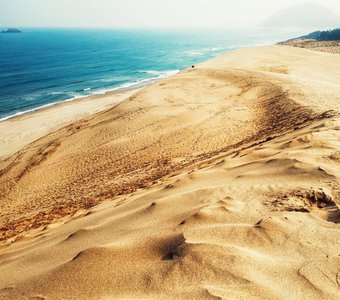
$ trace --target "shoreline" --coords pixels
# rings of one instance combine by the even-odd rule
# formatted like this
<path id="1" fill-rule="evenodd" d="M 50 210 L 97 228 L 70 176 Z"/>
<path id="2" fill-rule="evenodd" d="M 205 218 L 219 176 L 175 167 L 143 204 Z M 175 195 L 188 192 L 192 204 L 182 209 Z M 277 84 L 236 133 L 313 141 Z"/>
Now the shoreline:
<path id="1" fill-rule="evenodd" d="M 149 86 L 147 85 L 144 86 L 139 88 L 131 88 L 115 90 L 108 90 L 102 93 L 96 93 L 88 95 L 80 96 L 76 96 L 73 98 L 53 102 L 34 108 L 18 112 L 12 115 L 7 116 L 0 118 L 0 125 L 4 122 L 18 119 L 18 118 L 30 115 L 31 114 L 38 113 L 47 109 L 59 107 L 57 106 L 63 106 L 63 104 L 73 103 L 82 101 L 84 102 L 88 100 L 96 100 L 96 98 L 101 98 L 109 96 L 111 96 L 123 93 L 127 93 L 131 91 L 137 91 L 143 88 Z M 152 83 L 148 84 L 151 85 Z"/>
<path id="2" fill-rule="evenodd" d="M 133 90 L 139 90 L 147 87 L 160 81 L 173 76 L 187 69 L 177 69 L 175 70 L 165 70 L 161 71 L 155 70 L 143 70 L 142 72 L 148 73 L 152 74 L 152 72 L 160 75 L 154 77 L 142 79 L 132 82 L 127 82 L 120 85 L 119 86 L 97 91 L 92 94 L 86 95 L 75 96 L 71 98 L 63 100 L 58 100 L 54 102 L 48 103 L 38 107 L 29 109 L 28 110 L 20 111 L 8 116 L 0 117 L 0 123 L 10 120 L 29 114 L 46 109 L 47 108 L 55 107 L 64 103 L 86 100 L 87 98 L 106 96 L 112 94 L 127 92 Z M 276 45 L 276 43 L 270 42 L 260 43 L 245 45 L 239 45 L 231 47 L 228 47 L 226 51 L 218 54 L 218 55 L 201 61 L 197 64 L 201 64 L 212 59 L 218 58 L 220 56 L 230 52 L 236 51 L 242 49 L 265 46 Z M 85 91 L 87 88 L 82 89 Z"/>
<path id="3" fill-rule="evenodd" d="M 155 70 L 143 70 L 142 72 L 153 74 L 158 74 L 160 75 L 150 78 L 140 79 L 136 81 L 124 83 L 116 87 L 109 88 L 102 91 L 100 89 L 92 94 L 86 95 L 75 96 L 72 98 L 48 103 L 38 107 L 25 110 L 17 112 L 11 115 L 0 117 L 0 126 L 4 122 L 10 120 L 33 113 L 44 110 L 49 108 L 56 107 L 65 103 L 77 101 L 82 101 L 94 97 L 103 97 L 107 96 L 111 94 L 122 93 L 134 90 L 138 91 L 139 90 L 147 87 L 160 81 L 173 76 L 185 70 L 186 69 L 178 69 L 174 70 L 165 70 L 161 71 Z M 206 59 L 199 62 L 198 64 L 201 64 L 212 59 L 217 58 L 222 55 L 225 55 L 226 53 L 248 48 L 267 46 L 274 45 L 277 43 L 273 42 L 267 42 L 265 43 L 260 43 L 245 45 L 238 45 L 226 48 L 226 51 L 206 60 Z M 87 88 L 82 89 L 85 91 Z M 0 160 L 1 158 L 1 152 L 0 154 Z"/>
<path id="4" fill-rule="evenodd" d="M 113 94 L 128 92 L 134 90 L 138 90 L 144 88 L 157 82 L 161 80 L 172 76 L 180 72 L 182 70 L 167 70 L 163 71 L 153 71 L 160 74 L 154 77 L 139 80 L 122 84 L 116 87 L 109 88 L 104 90 L 99 90 L 91 94 L 87 95 L 83 95 L 75 96 L 72 98 L 61 100 L 59 100 L 29 109 L 17 112 L 8 116 L 0 117 L 0 124 L 4 121 L 10 120 L 20 116 L 36 112 L 50 107 L 54 107 L 60 104 L 65 103 L 81 100 L 85 100 L 89 98 L 98 97 L 104 97 Z M 86 89 L 82 89 L 85 91 Z"/>
<path id="5" fill-rule="evenodd" d="M 103 92 L 100 92 L 85 96 L 69 99 L 47 104 L 42 106 L 0 119 L 0 130 L 2 133 L 0 136 L 0 169 L 6 167 L 8 159 L 13 155 L 31 143 L 47 135 L 64 127 L 80 121 L 85 118 L 94 116 L 98 113 L 103 112 L 126 100 L 131 96 L 143 89 L 175 75 L 181 72 L 181 70 L 170 70 L 168 71 L 158 71 L 162 74 L 152 78 L 139 80 L 135 82 L 125 83 L 118 87 L 109 89 Z M 38 131 L 30 130 L 32 124 Z"/>
<path id="6" fill-rule="evenodd" d="M 139 87 L 141 88 L 129 89 L 122 91 L 110 91 L 103 94 L 96 94 L 68 101 L 64 101 L 58 102 L 52 105 L 41 107 L 29 112 L 14 116 L 0 122 L 0 130 L 2 133 L 0 137 L 0 167 L 4 167 L 1 165 L 14 154 L 22 149 L 26 146 L 42 137 L 73 123 L 77 122 L 87 117 L 93 116 L 98 113 L 102 112 L 127 99 L 145 87 Z"/>

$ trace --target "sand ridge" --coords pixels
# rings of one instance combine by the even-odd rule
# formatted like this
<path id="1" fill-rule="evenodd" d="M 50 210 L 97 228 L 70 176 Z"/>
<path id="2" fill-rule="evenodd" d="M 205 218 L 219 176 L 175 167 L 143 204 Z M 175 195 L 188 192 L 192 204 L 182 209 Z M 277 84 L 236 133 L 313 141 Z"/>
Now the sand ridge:
<path id="1" fill-rule="evenodd" d="M 83 212 L 82 217 L 32 232 L 14 244 L 3 248 L 0 255 L 1 265 L 0 281 L 2 285 L 0 295 L 7 299 L 19 299 L 30 296 L 45 299 L 104 299 L 108 298 L 127 299 L 147 298 L 156 299 L 338 299 L 340 273 L 339 246 L 339 157 L 340 118 L 331 118 L 326 120 L 314 122 L 307 126 L 282 136 L 246 149 L 226 153 L 198 163 L 181 171 L 178 175 L 167 177 L 150 189 L 119 197 Z M 30 272 L 22 272 L 23 267 Z"/>
<path id="2" fill-rule="evenodd" d="M 80 121 L 33 142 L 6 161 L 0 177 L 2 239 L 0 246 L 0 297 L 7 299 L 35 298 L 46 299 L 138 299 L 337 299 L 340 285 L 339 234 L 339 205 L 340 77 L 338 56 L 282 46 L 266 46 L 239 50 L 217 58 L 146 88 L 109 110 Z"/>

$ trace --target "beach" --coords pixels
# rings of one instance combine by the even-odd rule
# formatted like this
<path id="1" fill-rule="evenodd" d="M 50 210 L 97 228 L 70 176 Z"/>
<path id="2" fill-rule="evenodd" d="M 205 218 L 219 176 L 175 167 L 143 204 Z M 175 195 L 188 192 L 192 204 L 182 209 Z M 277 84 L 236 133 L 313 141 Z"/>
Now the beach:
<path id="1" fill-rule="evenodd" d="M 110 92 L 100 95 L 95 95 L 81 98 L 70 101 L 60 102 L 50 106 L 36 109 L 36 110 L 16 116 L 0 122 L 1 139 L 0 140 L 0 167 L 7 158 L 34 141 L 37 140 L 47 134 L 62 128 L 72 123 L 79 121 L 84 118 L 105 110 L 122 101 L 138 91 L 138 89 L 134 89 L 121 92 Z"/>
<path id="2" fill-rule="evenodd" d="M 138 90 L 94 96 L 45 108 L 0 123 L 0 195 L 2 206 L 0 218 L 0 299 L 326 299 L 338 299 L 340 280 L 339 226 L 340 218 L 340 106 L 340 63 L 339 54 L 279 45 L 244 48 L 226 53 Z"/>

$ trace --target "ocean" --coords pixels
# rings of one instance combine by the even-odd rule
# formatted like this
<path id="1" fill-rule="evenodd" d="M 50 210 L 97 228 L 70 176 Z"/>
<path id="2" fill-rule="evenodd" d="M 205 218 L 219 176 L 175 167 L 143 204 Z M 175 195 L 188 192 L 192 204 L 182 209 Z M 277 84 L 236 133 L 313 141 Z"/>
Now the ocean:
<path id="1" fill-rule="evenodd" d="M 38 29 L 22 28 L 23 33 L 4 34 L 0 33 L 0 120 L 4 120 L 14 116 L 63 101 L 67 101 L 94 94 L 100 94 L 110 91 L 116 91 L 140 87 L 172 75 L 183 69 L 216 56 L 224 52 L 247 46 L 269 44 L 292 38 L 305 33 L 297 30 L 270 30 L 266 29 L 238 30 L 234 29 L 216 30 L 126 30 L 92 29 Z"/>

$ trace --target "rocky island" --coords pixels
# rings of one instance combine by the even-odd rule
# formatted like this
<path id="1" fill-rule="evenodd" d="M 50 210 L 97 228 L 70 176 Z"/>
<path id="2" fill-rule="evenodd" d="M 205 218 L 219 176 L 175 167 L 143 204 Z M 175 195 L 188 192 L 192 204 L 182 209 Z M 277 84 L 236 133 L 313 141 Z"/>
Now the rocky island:
<path id="1" fill-rule="evenodd" d="M 22 32 L 18 29 L 14 28 L 10 28 L 6 30 L 1 31 L 3 32 L 1 33 L 20 33 Z"/>

